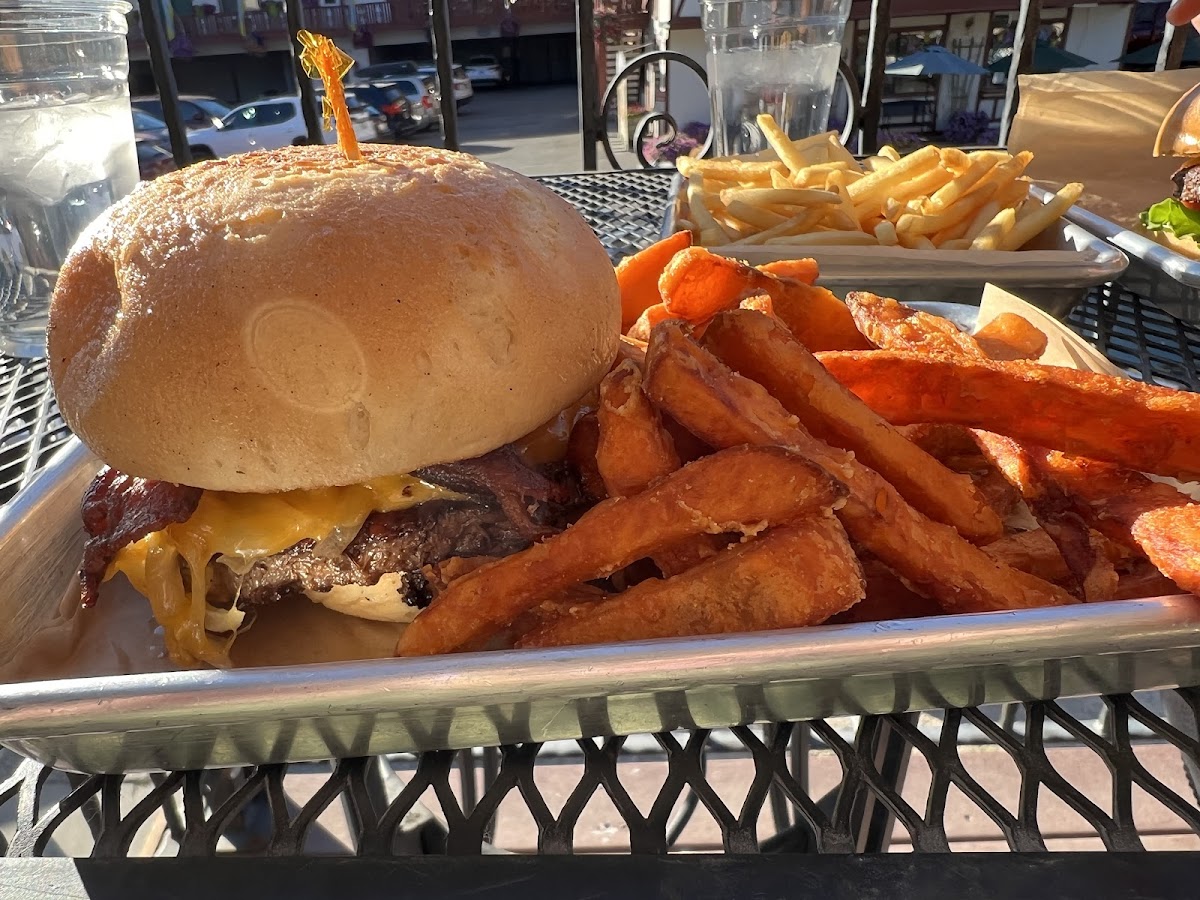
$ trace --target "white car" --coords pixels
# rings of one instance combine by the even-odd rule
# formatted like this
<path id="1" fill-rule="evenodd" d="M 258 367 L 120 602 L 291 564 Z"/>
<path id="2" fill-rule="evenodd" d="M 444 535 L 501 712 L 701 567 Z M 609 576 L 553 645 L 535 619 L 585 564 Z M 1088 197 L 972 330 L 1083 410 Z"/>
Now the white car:
<path id="1" fill-rule="evenodd" d="M 495 56 L 472 56 L 467 62 L 465 66 L 466 73 L 473 86 L 502 86 L 506 81 L 503 70 Z"/>
<path id="2" fill-rule="evenodd" d="M 454 95 L 456 106 L 461 108 L 470 102 L 474 94 L 472 82 L 463 66 L 455 64 L 452 68 L 452 76 Z M 437 78 L 437 68 L 432 64 L 421 64 L 418 70 L 421 75 Z"/>
<path id="3" fill-rule="evenodd" d="M 290 145 L 308 143 L 307 131 L 299 97 L 276 97 L 245 104 L 234 109 L 218 125 L 189 132 L 189 142 L 195 158 L 219 158 L 255 150 L 274 149 Z M 347 97 L 356 136 L 360 141 L 371 141 L 387 134 L 386 119 L 353 97 Z M 336 141 L 335 132 L 329 131 L 322 134 L 324 144 Z"/>

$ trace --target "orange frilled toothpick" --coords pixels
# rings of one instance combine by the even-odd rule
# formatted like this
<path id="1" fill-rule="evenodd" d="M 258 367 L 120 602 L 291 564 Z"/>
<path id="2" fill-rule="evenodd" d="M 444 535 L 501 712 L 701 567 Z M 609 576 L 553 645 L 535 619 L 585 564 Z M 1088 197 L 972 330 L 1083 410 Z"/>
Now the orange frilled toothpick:
<path id="1" fill-rule="evenodd" d="M 299 58 L 305 73 L 311 78 L 320 78 L 325 88 L 322 110 L 325 129 L 336 127 L 338 146 L 349 161 L 362 160 L 362 155 L 353 128 L 346 103 L 342 79 L 354 65 L 354 60 L 338 48 L 331 39 L 326 36 L 302 30 L 297 33 L 297 38 L 303 48 Z"/>

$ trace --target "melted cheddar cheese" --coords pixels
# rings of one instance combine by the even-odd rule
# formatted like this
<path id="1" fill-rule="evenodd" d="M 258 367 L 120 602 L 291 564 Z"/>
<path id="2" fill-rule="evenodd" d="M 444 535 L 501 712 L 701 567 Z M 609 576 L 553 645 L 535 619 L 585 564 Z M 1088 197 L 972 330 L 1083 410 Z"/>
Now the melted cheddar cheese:
<path id="1" fill-rule="evenodd" d="M 123 572 L 135 589 L 148 598 L 157 621 L 163 626 L 165 647 L 177 664 L 192 665 L 202 662 L 217 666 L 229 666 L 229 650 L 243 615 L 240 611 L 215 609 L 207 605 L 208 565 L 216 556 L 236 572 L 245 572 L 255 561 L 280 552 L 305 539 L 335 541 L 338 553 L 356 534 L 370 513 L 399 510 L 436 499 L 462 499 L 461 495 L 408 476 L 392 476 L 359 485 L 275 494 L 240 494 L 205 490 L 193 515 L 186 522 L 173 524 L 121 549 L 108 569 L 106 579 Z M 186 561 L 191 583 L 185 585 L 179 561 Z"/>

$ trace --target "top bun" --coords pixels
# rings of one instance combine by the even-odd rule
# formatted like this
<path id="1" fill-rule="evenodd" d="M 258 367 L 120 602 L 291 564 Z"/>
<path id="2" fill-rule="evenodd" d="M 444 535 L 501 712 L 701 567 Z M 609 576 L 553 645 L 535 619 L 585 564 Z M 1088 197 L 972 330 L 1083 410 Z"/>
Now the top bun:
<path id="1" fill-rule="evenodd" d="M 1163 119 L 1155 143 L 1153 155 L 1157 157 L 1166 156 L 1186 157 L 1200 155 L 1200 83 L 1183 94 Z"/>
<path id="2" fill-rule="evenodd" d="M 125 473 L 215 490 L 269 492 L 350 484 L 483 454 L 526 434 L 587 392 L 601 378 L 617 352 L 621 306 L 612 265 L 593 232 L 568 202 L 526 177 L 466 155 L 428 148 L 364 145 L 362 161 L 348 162 L 335 146 L 294 147 L 198 164 L 145 183 L 94 222 L 71 252 L 59 276 L 51 306 L 47 348 L 51 375 L 65 422 L 100 458 Z"/>

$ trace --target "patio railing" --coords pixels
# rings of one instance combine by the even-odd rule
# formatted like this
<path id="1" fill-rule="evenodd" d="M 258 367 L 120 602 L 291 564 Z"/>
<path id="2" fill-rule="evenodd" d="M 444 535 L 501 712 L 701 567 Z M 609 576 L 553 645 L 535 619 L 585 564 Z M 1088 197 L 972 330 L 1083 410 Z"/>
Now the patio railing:
<path id="1" fill-rule="evenodd" d="M 382 0 L 357 6 L 352 24 L 346 7 L 307 7 L 298 2 L 287 4 L 285 18 L 258 12 L 246 13 L 246 26 L 265 34 L 287 32 L 294 52 L 296 31 L 304 28 L 338 34 L 363 25 L 430 30 L 441 83 L 450 84 L 450 27 L 493 21 L 503 9 L 502 0 L 431 0 L 426 8 L 417 0 Z M 600 147 L 611 165 L 620 167 L 609 140 L 607 101 L 615 95 L 618 82 L 651 63 L 663 61 L 687 64 L 703 78 L 703 69 L 688 58 L 665 50 L 645 54 L 625 67 L 606 85 L 599 84 L 598 53 L 605 52 L 596 30 L 610 19 L 626 25 L 639 17 L 644 24 L 649 0 L 575 0 L 572 14 L 576 25 L 582 169 L 598 169 Z M 840 76 L 854 109 L 856 126 L 842 136 L 859 153 L 873 153 L 879 146 L 887 39 L 891 25 L 892 0 L 872 0 L 864 84 L 859 85 L 849 66 L 843 65 Z M 131 39 L 145 39 L 177 163 L 184 166 L 191 162 L 186 136 L 176 101 L 176 91 L 162 19 L 162 6 L 157 0 L 138 0 L 140 17 Z M 1041 18 L 1042 0 L 1021 0 L 997 143 L 1005 145 L 1018 101 L 1018 76 L 1031 72 Z M 179 17 L 188 36 L 207 37 L 241 34 L 235 15 Z M 1181 65 L 1187 32 L 1167 25 L 1155 70 L 1177 68 Z M 309 80 L 297 69 L 309 138 L 320 143 L 320 120 Z M 571 0 L 530 0 L 527 8 L 523 0 L 523 14 L 534 9 L 547 21 L 571 17 Z M 445 146 L 457 150 L 457 116 L 452 91 L 443 91 L 441 99 Z M 643 133 L 654 123 L 671 130 L 678 127 L 668 113 L 658 112 L 642 120 L 634 140 L 639 165 L 650 166 L 641 150 Z"/>

